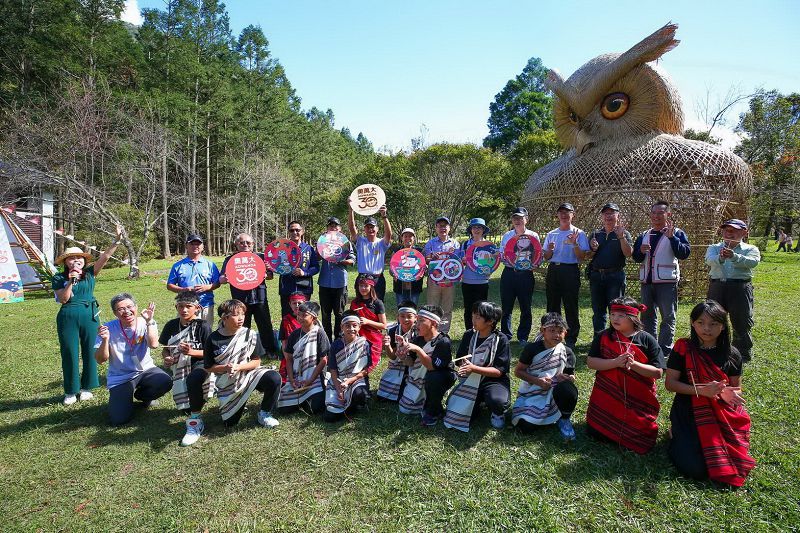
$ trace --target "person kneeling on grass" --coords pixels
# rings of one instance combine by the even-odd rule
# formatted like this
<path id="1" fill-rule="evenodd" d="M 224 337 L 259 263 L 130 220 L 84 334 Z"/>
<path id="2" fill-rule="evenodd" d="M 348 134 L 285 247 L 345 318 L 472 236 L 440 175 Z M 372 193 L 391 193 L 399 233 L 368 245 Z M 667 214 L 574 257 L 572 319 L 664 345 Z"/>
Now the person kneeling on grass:
<path id="1" fill-rule="evenodd" d="M 629 297 L 612 299 L 610 319 L 612 325 L 593 340 L 587 359 L 587 366 L 597 371 L 587 410 L 587 433 L 591 436 L 603 440 L 614 442 L 639 454 L 646 454 L 656 443 L 658 428 L 656 421 L 660 407 L 656 394 L 656 380 L 660 378 L 664 367 L 663 354 L 657 340 L 644 330 L 638 315 L 646 308 Z"/>
<path id="2" fill-rule="evenodd" d="M 287 381 L 282 387 L 278 404 L 279 414 L 287 414 L 293 412 L 304 406 L 313 414 L 321 413 L 325 408 L 325 400 L 323 372 L 327 364 L 330 347 L 328 336 L 318 322 L 320 307 L 316 302 L 303 302 L 297 311 L 297 317 L 300 323 L 300 328 L 291 333 L 287 339 L 284 357 L 286 361 Z"/>
<path id="3" fill-rule="evenodd" d="M 454 373 L 451 369 L 452 349 L 450 338 L 444 333 L 439 332 L 443 311 L 439 306 L 427 305 L 418 310 L 417 327 L 419 335 L 408 341 L 403 336 L 397 337 L 397 356 L 403 358 L 409 366 L 406 384 L 399 401 L 399 412 L 406 414 L 422 414 L 422 426 L 435 426 L 444 411 L 442 403 L 445 394 L 455 381 Z"/>
<path id="4" fill-rule="evenodd" d="M 408 373 L 408 367 L 405 357 L 397 357 L 397 336 L 402 337 L 406 340 L 413 338 L 417 333 L 415 325 L 417 317 L 417 306 L 412 302 L 408 300 L 401 304 L 398 310 L 398 319 L 397 323 L 390 325 L 383 339 L 383 349 L 389 358 L 388 367 L 383 373 L 380 380 L 377 394 L 379 398 L 389 401 L 397 402 L 402 394 Z"/>
<path id="5" fill-rule="evenodd" d="M 563 438 L 568 441 L 575 440 L 575 433 L 570 418 L 578 400 L 578 390 L 575 384 L 574 368 L 576 359 L 572 350 L 564 344 L 567 328 L 567 324 L 560 314 L 552 312 L 542 315 L 539 340 L 525 346 L 514 371 L 515 376 L 522 380 L 517 399 L 512 410 L 512 424 L 525 433 L 531 433 L 538 427 L 556 423 Z"/>
<path id="6" fill-rule="evenodd" d="M 366 378 L 372 368 L 371 359 L 372 348 L 370 342 L 364 337 L 359 336 L 361 319 L 354 311 L 347 311 L 343 313 L 341 322 L 342 336 L 333 342 L 328 360 L 328 369 L 330 373 L 330 378 L 327 384 L 325 400 L 326 410 L 323 417 L 326 422 L 334 422 L 343 418 L 346 412 L 350 413 L 359 407 L 367 405 L 368 389 Z"/>
<path id="7" fill-rule="evenodd" d="M 742 486 L 748 474 L 755 466 L 755 461 L 749 454 L 750 418 L 744 407 L 741 388 L 742 357 L 736 348 L 732 346 L 727 312 L 715 300 L 707 300 L 696 305 L 691 312 L 691 335 L 689 339 L 680 339 L 675 343 L 667 364 L 665 388 L 675 394 L 670 414 L 672 437 L 669 446 L 670 459 L 682 475 L 702 481 L 706 479 L 736 487 Z"/>
<path id="8" fill-rule="evenodd" d="M 210 335 L 204 347 L 204 366 L 207 371 L 217 374 L 216 383 L 221 415 L 226 427 L 231 427 L 237 424 L 243 413 L 248 399 L 255 389 L 263 393 L 263 397 L 257 417 L 258 423 L 267 428 L 274 428 L 280 424 L 272 415 L 277 403 L 281 384 L 280 376 L 277 371 L 261 366 L 261 358 L 266 353 L 256 333 L 243 326 L 247 306 L 239 300 L 227 300 L 218 307 L 218 314 L 221 319 L 221 326 Z"/>
<path id="9" fill-rule="evenodd" d="M 134 410 L 134 399 L 139 400 L 142 406 L 147 407 L 170 390 L 172 386 L 172 380 L 168 374 L 154 364 L 149 349 L 158 347 L 157 324 L 154 318 L 155 303 L 151 304 L 137 316 L 138 309 L 133 296 L 127 293 L 121 293 L 111 298 L 111 307 L 117 319 L 106 323 L 99 327 L 95 343 L 95 357 L 98 364 L 109 363 L 107 375 L 107 386 L 109 390 L 109 411 L 111 424 L 115 426 L 125 424 L 133 418 Z"/>
<path id="10" fill-rule="evenodd" d="M 199 416 L 206 399 L 213 397 L 215 376 L 205 371 L 203 359 L 203 348 L 211 332 L 208 322 L 200 318 L 201 307 L 196 292 L 182 292 L 177 295 L 175 306 L 179 317 L 166 322 L 158 341 L 164 347 L 162 352 L 165 368 L 171 368 L 173 375 L 172 395 L 177 408 L 186 412 L 190 415 L 186 422 L 186 433 L 181 442 L 184 447 L 196 443 L 203 431 L 203 423 Z"/>
<path id="11" fill-rule="evenodd" d="M 485 403 L 491 413 L 491 425 L 498 430 L 505 426 L 505 413 L 509 406 L 510 390 L 509 370 L 510 366 L 510 355 L 508 338 L 498 330 L 502 314 L 501 307 L 492 302 L 480 301 L 472 304 L 472 330 L 465 332 L 457 351 L 457 359 L 463 357 L 456 367 L 459 381 L 450 393 L 443 423 L 446 427 L 468 432 L 472 420 L 478 415 L 480 403 Z"/>

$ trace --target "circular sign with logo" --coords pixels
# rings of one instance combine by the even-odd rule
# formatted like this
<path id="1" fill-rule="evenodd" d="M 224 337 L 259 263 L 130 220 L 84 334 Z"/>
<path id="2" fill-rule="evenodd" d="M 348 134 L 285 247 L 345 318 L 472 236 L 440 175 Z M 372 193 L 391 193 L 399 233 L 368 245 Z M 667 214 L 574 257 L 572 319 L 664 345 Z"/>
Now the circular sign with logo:
<path id="1" fill-rule="evenodd" d="M 347 258 L 350 253 L 351 247 L 350 241 L 343 233 L 335 231 L 331 231 L 323 234 L 319 237 L 316 245 L 317 251 L 323 259 L 332 263 L 338 263 Z"/>
<path id="2" fill-rule="evenodd" d="M 498 247 L 492 242 L 483 240 L 475 242 L 467 248 L 465 256 L 467 267 L 480 276 L 488 278 L 498 267 L 500 262 L 500 256 Z"/>
<path id="3" fill-rule="evenodd" d="M 286 275 L 292 273 L 293 270 L 299 266 L 302 260 L 302 253 L 300 247 L 292 241 L 287 239 L 277 239 L 267 246 L 264 253 L 264 261 L 268 269 L 280 275 Z"/>
<path id="4" fill-rule="evenodd" d="M 454 282 L 460 282 L 463 274 L 463 267 L 461 261 L 454 253 L 437 252 L 429 264 L 428 273 L 429 279 L 438 285 L 443 286 L 452 286 Z"/>
<path id="5" fill-rule="evenodd" d="M 354 212 L 360 215 L 365 216 L 373 215 L 378 212 L 381 206 L 386 204 L 386 196 L 383 190 L 379 186 L 372 184 L 364 184 L 357 187 L 350 195 L 350 204 Z"/>
<path id="6" fill-rule="evenodd" d="M 227 262 L 224 273 L 227 278 L 229 283 L 234 287 L 241 290 L 250 290 L 259 286 L 266 276 L 266 266 L 264 261 L 257 254 L 250 252 L 239 252 L 230 257 Z"/>
<path id="7" fill-rule="evenodd" d="M 413 248 L 405 248 L 399 250 L 393 254 L 390 260 L 390 271 L 394 278 L 403 282 L 413 282 L 422 278 L 425 271 L 426 262 L 424 256 L 420 251 Z"/>
<path id="8" fill-rule="evenodd" d="M 506 244 L 504 251 L 504 258 L 507 265 L 512 267 L 517 270 L 532 270 L 535 265 L 539 264 L 542 258 L 542 249 L 539 241 L 534 235 L 523 234 L 512 237 Z"/>

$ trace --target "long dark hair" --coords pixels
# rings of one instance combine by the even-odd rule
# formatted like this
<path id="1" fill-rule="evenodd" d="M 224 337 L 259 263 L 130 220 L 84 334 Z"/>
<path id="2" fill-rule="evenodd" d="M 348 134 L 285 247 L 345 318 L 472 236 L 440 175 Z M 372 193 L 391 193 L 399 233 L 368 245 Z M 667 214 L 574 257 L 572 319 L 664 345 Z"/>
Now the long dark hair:
<path id="1" fill-rule="evenodd" d="M 692 310 L 690 314 L 690 341 L 694 346 L 700 348 L 701 342 L 692 325 L 698 319 L 705 313 L 712 319 L 724 325 L 724 327 L 717 340 L 716 346 L 724 353 L 730 354 L 731 349 L 730 332 L 730 326 L 728 317 L 728 313 L 717 301 L 708 299 L 697 304 Z"/>

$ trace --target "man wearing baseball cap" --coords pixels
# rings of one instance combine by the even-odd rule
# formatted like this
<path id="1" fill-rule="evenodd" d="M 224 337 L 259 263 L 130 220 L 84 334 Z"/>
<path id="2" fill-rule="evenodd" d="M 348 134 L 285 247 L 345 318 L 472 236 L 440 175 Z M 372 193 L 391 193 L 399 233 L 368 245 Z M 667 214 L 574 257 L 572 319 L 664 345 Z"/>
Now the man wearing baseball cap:
<path id="1" fill-rule="evenodd" d="M 363 229 L 363 235 L 358 234 L 353 211 L 351 203 L 352 199 L 348 199 L 348 222 L 349 236 L 354 245 L 358 274 L 370 274 L 376 277 L 375 291 L 378 297 L 382 302 L 385 298 L 386 284 L 384 273 L 385 257 L 392 241 L 392 228 L 388 218 L 386 205 L 380 206 L 379 214 L 383 222 L 383 237 L 379 239 L 377 235 L 377 220 L 371 216 L 365 219 Z"/>
<path id="2" fill-rule="evenodd" d="M 732 329 L 732 343 L 739 351 L 744 362 L 750 362 L 753 342 L 751 331 L 753 324 L 753 302 L 752 269 L 758 265 L 761 258 L 759 248 L 743 241 L 748 235 L 748 225 L 740 219 L 729 219 L 721 224 L 720 229 L 723 238 L 722 242 L 709 246 L 705 256 L 705 262 L 710 268 L 710 280 L 707 297 L 718 302 L 729 312 Z"/>
<path id="3" fill-rule="evenodd" d="M 504 257 L 503 261 L 504 265 L 500 280 L 502 317 L 501 318 L 501 331 L 508 337 L 509 341 L 513 340 L 512 327 L 512 317 L 515 301 L 519 302 L 520 312 L 520 319 L 516 333 L 519 344 L 522 348 L 527 342 L 532 326 L 532 299 L 535 283 L 533 270 L 519 270 Z M 526 228 L 528 221 L 528 210 L 524 207 L 516 207 L 511 214 L 512 229 L 503 234 L 500 245 L 500 249 L 503 255 L 508 241 L 518 235 L 527 234 L 540 241 L 539 235 L 535 232 Z"/>
<path id="4" fill-rule="evenodd" d="M 202 255 L 204 248 L 204 242 L 202 236 L 196 233 L 190 233 L 186 239 L 186 250 L 187 256 L 174 264 L 171 269 L 167 282 L 167 289 L 176 293 L 191 291 L 197 294 L 201 307 L 200 318 L 207 321 L 213 328 L 214 312 L 214 299 L 213 290 L 219 287 L 219 270 L 215 263 Z"/>
<path id="5" fill-rule="evenodd" d="M 324 330 L 331 341 L 341 335 L 341 318 L 347 304 L 347 267 L 354 264 L 355 256 L 352 249 L 346 258 L 336 263 L 325 260 L 321 261 L 320 273 L 318 278 L 319 300 L 321 311 L 320 321 Z M 327 221 L 327 232 L 341 232 L 341 223 L 337 217 L 329 217 Z M 334 324 L 332 329 L 331 322 L 331 313 L 334 317 Z"/>
<path id="6" fill-rule="evenodd" d="M 450 219 L 446 216 L 439 216 L 435 222 L 436 237 L 429 239 L 422 250 L 428 264 L 433 260 L 440 259 L 445 255 L 457 252 L 459 245 L 458 241 L 449 236 L 450 228 Z M 438 331 L 442 333 L 448 333 L 450 329 L 455 289 L 452 283 L 438 284 L 429 278 L 427 284 L 426 305 L 432 305 L 439 306 L 443 312 L 439 326 Z"/>

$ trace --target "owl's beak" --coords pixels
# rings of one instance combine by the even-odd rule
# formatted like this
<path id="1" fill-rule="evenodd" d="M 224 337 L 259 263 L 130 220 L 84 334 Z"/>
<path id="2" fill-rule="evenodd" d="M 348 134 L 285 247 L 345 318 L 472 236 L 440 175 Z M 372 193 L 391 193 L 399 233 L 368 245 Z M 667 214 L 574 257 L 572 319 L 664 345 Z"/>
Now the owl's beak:
<path id="1" fill-rule="evenodd" d="M 595 144 L 591 136 L 583 129 L 579 129 L 575 141 L 575 145 L 576 153 L 580 155 L 591 148 Z"/>

